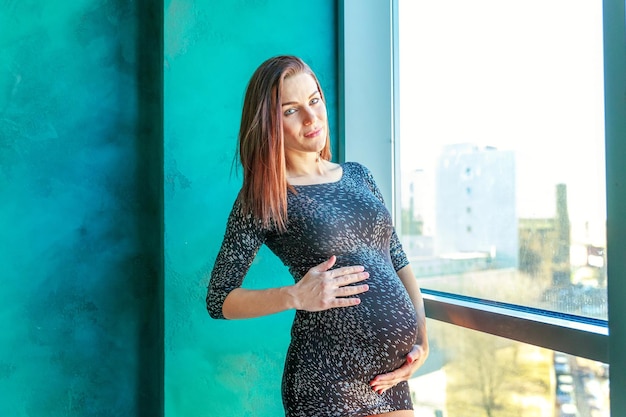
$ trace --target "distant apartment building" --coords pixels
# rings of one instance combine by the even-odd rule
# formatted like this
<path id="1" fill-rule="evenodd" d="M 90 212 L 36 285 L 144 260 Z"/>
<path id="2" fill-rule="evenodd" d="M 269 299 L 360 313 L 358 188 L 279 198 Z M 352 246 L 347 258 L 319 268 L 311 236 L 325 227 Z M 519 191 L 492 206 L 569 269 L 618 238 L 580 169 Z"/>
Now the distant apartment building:
<path id="1" fill-rule="evenodd" d="M 520 256 L 520 270 L 533 276 L 545 278 L 552 281 L 553 267 L 553 258 L 557 252 L 558 240 L 558 231 L 556 218 L 521 218 L 519 222 Z"/>
<path id="2" fill-rule="evenodd" d="M 550 218 L 519 219 L 520 247 L 520 270 L 535 276 L 542 276 L 551 280 L 553 285 L 566 285 L 571 283 L 570 246 L 571 248 L 570 225 L 567 203 L 567 188 L 565 184 L 556 184 L 556 212 L 554 217 Z"/>
<path id="3" fill-rule="evenodd" d="M 493 268 L 517 268 L 519 263 L 518 232 L 516 201 L 515 155 L 513 151 L 505 151 L 490 147 L 479 147 L 472 144 L 447 145 L 442 152 L 436 168 L 434 252 L 436 256 L 444 258 L 461 254 L 487 254 Z"/>
<path id="4" fill-rule="evenodd" d="M 567 200 L 567 188 L 565 184 L 556 184 L 556 212 L 554 217 L 548 218 L 519 218 L 520 262 L 520 270 L 536 277 L 542 277 L 550 280 L 553 286 L 566 286 L 577 283 L 581 280 L 593 281 L 594 286 L 605 287 L 605 248 L 589 242 L 572 241 L 570 230 L 571 226 L 568 213 Z M 572 252 L 576 257 L 571 257 Z"/>
<path id="5" fill-rule="evenodd" d="M 416 259 L 432 258 L 434 256 L 433 243 L 434 208 L 432 205 L 432 200 L 431 195 L 433 186 L 429 184 L 430 180 L 427 173 L 422 169 L 416 169 L 409 172 L 403 173 L 402 179 L 401 204 L 402 209 L 401 216 L 400 231 L 404 248 L 409 257 Z"/>

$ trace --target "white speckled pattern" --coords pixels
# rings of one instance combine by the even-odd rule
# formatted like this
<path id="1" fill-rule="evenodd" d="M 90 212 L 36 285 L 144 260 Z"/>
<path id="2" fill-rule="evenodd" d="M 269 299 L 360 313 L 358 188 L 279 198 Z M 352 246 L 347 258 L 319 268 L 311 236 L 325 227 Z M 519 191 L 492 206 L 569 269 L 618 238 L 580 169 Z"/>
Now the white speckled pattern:
<path id="1" fill-rule="evenodd" d="M 373 391 L 368 382 L 376 376 L 400 367 L 416 341 L 417 333 L 416 313 L 406 290 L 395 272 L 409 263 L 392 225 L 392 220 L 369 170 L 357 163 L 344 163 L 342 178 L 337 182 L 296 187 L 297 195 L 290 193 L 288 197 L 288 231 L 282 234 L 260 227 L 260 222 L 241 213 L 241 207 L 237 199 L 230 215 L 223 243 L 212 272 L 207 299 L 207 307 L 212 317 L 222 318 L 222 303 L 231 290 L 240 286 L 260 246 L 265 243 L 289 269 L 296 282 L 312 267 L 321 263 L 333 255 L 337 256 L 336 267 L 362 264 L 371 275 L 367 281 L 369 291 L 360 295 L 361 303 L 357 306 L 315 312 L 297 311 L 292 328 L 292 339 L 287 355 L 283 380 L 283 401 L 287 417 L 358 417 L 398 410 L 412 409 L 408 384 L 402 383 L 380 395 Z"/>

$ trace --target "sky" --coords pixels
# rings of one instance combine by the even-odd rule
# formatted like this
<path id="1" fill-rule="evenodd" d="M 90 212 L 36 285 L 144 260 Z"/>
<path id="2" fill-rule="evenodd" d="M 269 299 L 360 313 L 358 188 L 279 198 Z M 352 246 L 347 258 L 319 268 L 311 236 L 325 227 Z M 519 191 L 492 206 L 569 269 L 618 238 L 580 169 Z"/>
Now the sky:
<path id="1" fill-rule="evenodd" d="M 555 189 L 558 182 L 567 184 L 569 213 L 574 234 L 580 237 L 584 223 L 590 225 L 584 232 L 593 241 L 604 240 L 606 212 L 605 184 L 602 25 L 602 0 L 399 0 L 399 93 L 401 168 L 403 172 L 422 168 L 429 179 L 441 144 L 474 143 L 479 146 L 492 146 L 504 150 L 514 150 L 516 155 L 518 217 L 552 217 L 555 212 Z"/>

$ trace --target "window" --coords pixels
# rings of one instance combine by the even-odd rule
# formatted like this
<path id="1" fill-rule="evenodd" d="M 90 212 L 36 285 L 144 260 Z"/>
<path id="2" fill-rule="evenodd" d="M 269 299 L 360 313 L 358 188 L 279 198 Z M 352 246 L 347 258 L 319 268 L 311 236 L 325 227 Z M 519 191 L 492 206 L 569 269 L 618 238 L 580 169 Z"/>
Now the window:
<path id="1" fill-rule="evenodd" d="M 611 380 L 611 392 L 623 392 L 626 388 L 620 376 L 626 368 L 626 355 L 621 355 L 626 339 L 626 323 L 621 319 L 626 312 L 623 296 L 626 292 L 626 263 L 619 255 L 625 246 L 626 224 L 623 214 L 626 210 L 626 198 L 619 186 L 626 181 L 623 162 L 626 157 L 626 144 L 621 140 L 626 132 L 626 105 L 623 100 L 623 93 L 626 89 L 626 58 L 623 53 L 626 30 L 624 22 L 624 2 L 604 2 L 601 7 L 598 0 L 589 0 L 598 6 L 597 13 L 589 15 L 599 17 L 603 6 L 606 121 L 606 166 L 607 178 L 606 182 L 608 231 L 606 238 L 610 260 L 606 263 L 606 251 L 602 254 L 608 283 L 607 288 L 610 322 L 600 317 L 599 312 L 588 312 L 582 315 L 565 313 L 556 308 L 545 309 L 522 303 L 497 301 L 497 296 L 485 298 L 468 296 L 474 290 L 471 281 L 465 289 L 450 293 L 438 290 L 424 290 L 430 329 L 451 322 L 459 332 L 487 333 L 574 357 L 606 364 L 609 360 L 608 348 L 611 348 L 610 364 L 612 373 L 619 376 Z M 342 0 L 340 4 L 340 101 L 342 105 L 340 112 L 342 143 L 345 147 L 340 159 L 361 161 L 371 168 L 396 219 L 396 228 L 407 231 L 406 224 L 419 224 L 423 235 L 433 232 L 426 219 L 410 216 L 401 208 L 406 201 L 411 201 L 406 194 L 396 194 L 397 200 L 391 198 L 394 189 L 402 189 L 401 162 L 405 150 L 395 144 L 402 141 L 399 119 L 395 116 L 391 121 L 386 117 L 387 111 L 397 116 L 400 106 L 397 65 L 389 65 L 385 57 L 398 61 L 398 29 L 397 25 L 389 25 L 390 21 L 399 21 L 398 7 L 407 0 L 392 0 L 388 3 L 377 0 Z M 556 226 L 547 221 L 536 223 L 532 229 L 539 241 L 549 242 Z M 626 398 L 612 396 L 610 405 L 613 416 L 626 413 Z M 466 205 L 472 207 L 472 218 L 482 208 L 473 201 L 479 199 L 481 188 L 470 184 L 472 194 Z M 423 169 L 417 169 L 408 176 L 418 177 L 413 183 L 415 189 L 432 182 Z M 430 361 L 436 365 L 439 359 L 448 357 L 448 352 L 435 339 Z M 429 253 L 434 250 L 434 243 L 423 239 L 404 246 Z M 418 267 L 422 275 L 440 275 L 441 265 L 423 264 Z M 467 164 L 472 169 L 468 178 L 483 175 L 484 166 Z M 597 252 L 591 248 L 591 263 L 600 264 Z M 571 407 L 553 410 L 555 415 L 571 411 Z M 566 17 L 568 2 L 558 1 Z M 433 370 L 428 368 L 418 378 L 427 378 Z M 421 201 L 413 199 L 412 206 L 423 209 Z M 369 108 L 352 104 L 377 102 Z M 559 192 L 555 189 L 551 193 L 556 204 Z M 518 259 L 532 254 L 519 251 Z M 445 416 L 443 410 L 435 410 L 434 415 Z M 381 143 L 385 143 L 391 152 L 386 154 Z M 554 256 L 564 256 L 564 251 L 554 251 Z M 498 253 L 497 246 L 490 254 L 494 258 Z M 471 216 L 461 218 L 463 226 Z M 554 158 L 565 158 L 565 151 Z M 494 150 L 485 144 L 483 151 Z M 605 188 L 600 184 L 595 184 L 602 192 Z M 555 27 L 563 18 L 555 19 Z M 501 3 L 492 1 L 494 8 Z M 446 2 L 452 12 L 452 3 Z M 393 91 L 391 98 L 388 89 Z"/>
<path id="2" fill-rule="evenodd" d="M 602 3 L 598 1 L 572 2 L 563 0 L 500 2 L 489 0 L 452 0 L 440 1 L 398 0 L 399 121 L 400 175 L 397 195 L 406 217 L 423 219 L 423 233 L 402 229 L 402 239 L 409 248 L 424 246 L 415 242 L 427 241 L 432 253 L 409 253 L 413 264 L 440 264 L 439 274 L 421 277 L 422 287 L 602 319 L 607 319 L 606 274 L 604 252 L 606 240 L 602 30 Z M 471 219 L 467 216 L 469 204 L 474 208 Z M 452 270 L 443 266 L 458 263 Z"/>
<path id="3" fill-rule="evenodd" d="M 536 346 L 465 329 L 438 321 L 429 320 L 427 324 L 433 344 L 433 350 L 421 375 L 409 381 L 416 415 L 425 416 L 520 416 L 561 417 L 560 410 L 575 409 L 580 417 L 593 417 L 608 416 L 609 396 L 608 368 L 604 363 Z"/>
<path id="4" fill-rule="evenodd" d="M 626 285 L 620 278 L 626 274 L 626 262 L 617 256 L 606 258 L 606 247 L 614 247 L 614 253 L 623 252 L 626 226 L 622 213 L 626 210 L 626 202 L 618 184 L 626 174 L 622 161 L 625 150 L 621 139 L 626 132 L 626 110 L 622 92 L 626 89 L 624 47 L 624 2 L 590 2 L 571 2 L 573 7 L 596 6 L 596 10 L 585 17 L 601 19 L 604 6 L 604 58 L 600 47 L 596 61 L 601 76 L 604 59 L 606 91 L 596 90 L 607 102 L 606 112 L 607 182 L 603 184 L 604 161 L 598 163 L 599 181 L 591 181 L 594 193 L 607 191 L 606 218 L 611 226 L 603 245 L 590 245 L 587 258 L 591 267 L 604 266 L 607 284 L 602 291 L 614 295 L 608 299 L 611 333 L 609 337 L 606 307 L 590 308 L 595 301 L 583 301 L 588 307 L 583 311 L 579 305 L 554 305 L 568 297 L 554 296 L 549 308 L 526 301 L 512 291 L 504 298 L 493 289 L 485 296 L 471 279 L 451 290 L 447 288 L 431 289 L 422 280 L 431 330 L 450 322 L 458 331 L 470 334 L 491 334 L 532 346 L 602 364 L 607 369 L 609 346 L 611 370 L 615 376 L 626 370 L 626 357 L 621 357 L 626 326 L 621 318 L 626 312 L 623 301 Z M 388 65 L 386 55 L 393 62 L 402 60 L 398 26 L 388 24 L 408 15 L 402 8 L 407 0 L 392 0 L 388 3 L 375 0 L 344 0 L 340 3 L 340 62 L 340 103 L 340 134 L 344 149 L 341 159 L 358 160 L 370 166 L 396 219 L 396 226 L 401 232 L 410 231 L 412 235 L 434 236 L 436 223 L 423 215 L 429 210 L 424 201 L 402 192 L 409 178 L 414 190 L 425 189 L 433 194 L 434 174 L 422 168 L 404 171 L 403 158 L 410 153 L 402 145 L 406 138 L 399 120 L 408 118 L 418 124 L 420 115 L 416 113 L 399 118 L 406 87 L 398 65 Z M 508 260 L 502 256 L 502 245 L 486 245 L 481 251 L 483 263 L 469 250 L 470 259 L 453 259 L 447 264 L 432 261 L 413 268 L 423 276 L 441 276 L 442 271 L 453 275 L 490 262 L 496 273 L 502 272 L 503 261 L 522 261 L 530 263 L 528 273 L 542 274 L 536 251 L 551 251 L 555 261 L 566 259 L 568 252 L 554 243 L 571 240 L 575 231 L 570 229 L 569 239 L 554 215 L 523 217 L 516 214 L 518 240 L 533 238 L 539 247 L 512 251 Z M 451 145 L 478 145 L 481 157 L 459 162 L 448 158 L 448 167 L 457 162 L 467 184 L 458 187 L 457 197 L 468 199 L 456 208 L 471 207 L 471 215 L 462 212 L 454 226 L 465 232 L 464 226 L 472 224 L 473 236 L 488 239 L 479 233 L 484 227 L 478 221 L 486 196 L 497 203 L 496 197 L 508 194 L 486 193 L 489 183 L 476 180 L 486 176 L 485 169 L 506 166 L 492 160 L 495 154 L 516 150 L 478 140 L 465 140 Z M 569 203 L 563 209 L 563 200 L 574 199 L 576 192 L 564 181 L 558 181 L 553 188 L 540 184 L 528 202 L 540 196 L 553 204 L 553 212 L 572 219 L 578 215 Z M 553 22 L 543 26 L 555 28 L 573 15 L 569 2 L 549 0 L 547 10 L 557 8 L 563 13 L 556 17 L 545 14 L 543 9 L 535 14 Z M 434 239 L 413 239 L 404 246 L 424 257 L 436 250 Z M 502 14 L 505 3 L 493 1 L 484 16 L 500 22 L 500 27 L 506 28 Z M 542 150 L 556 159 L 566 159 L 576 145 L 573 141 L 556 153 L 542 143 Z M 445 344 L 439 343 L 435 334 L 431 363 L 449 357 Z M 626 401 L 615 394 L 609 403 L 614 415 L 626 413 Z M 453 2 L 426 2 L 414 1 L 417 5 L 437 6 L 441 3 L 447 8 L 441 24 L 456 10 Z M 491 188 L 506 190 L 503 185 L 511 172 L 501 171 L 492 180 Z M 612 393 L 626 390 L 623 379 L 617 378 L 611 382 Z M 533 13 L 519 9 L 513 13 L 520 19 L 533 17 Z M 533 163 L 541 171 L 545 154 L 539 153 Z M 495 210 L 491 222 L 501 222 L 504 214 Z M 579 249 L 570 249 L 569 256 L 584 258 Z M 557 283 L 572 274 L 555 273 Z M 433 369 L 424 369 L 419 379 L 432 375 Z M 571 411 L 571 407 L 554 410 L 554 415 Z M 534 29 L 530 24 L 524 31 L 532 38 Z M 446 122 L 458 123 L 450 111 Z M 389 106 L 394 116 L 390 121 L 385 115 Z M 373 102 L 380 104 L 367 107 L 353 105 Z M 601 161 L 603 154 L 601 147 L 594 151 Z M 557 160 L 555 166 L 566 166 L 568 161 Z M 427 42 L 435 43 L 440 39 L 431 35 Z M 476 98 L 482 92 L 476 84 L 474 92 Z M 467 2 L 477 8 L 485 2 Z M 435 409 L 434 415 L 451 415 Z M 390 150 L 387 154 L 380 143 L 385 143 Z M 519 8 L 528 7 L 527 2 L 519 2 Z M 488 80 L 499 80 L 497 72 Z M 467 69 L 460 64 L 457 68 L 461 72 Z M 407 202 L 414 210 L 407 213 Z M 419 18 L 410 24 L 418 27 Z M 589 39 L 580 39 L 588 47 Z M 456 32 L 449 36 L 465 37 Z M 409 44 L 421 40 L 413 37 Z M 589 155 L 593 151 L 584 143 Z M 440 101 L 450 95 L 441 94 Z M 539 7 L 545 3 L 531 2 Z M 601 27 L 596 35 L 603 36 Z M 423 59 L 419 65 L 429 65 Z M 475 28 L 481 25 L 474 19 Z M 514 176 L 516 186 L 520 179 Z"/>
<path id="5" fill-rule="evenodd" d="M 423 288 L 474 298 L 607 320 L 607 281 L 604 254 L 606 235 L 602 35 L 602 6 L 600 2 L 566 2 L 555 0 L 540 3 L 448 0 L 443 2 L 398 0 L 397 55 L 399 94 L 399 177 L 396 195 L 404 217 L 422 219 L 422 233 L 400 228 L 400 235 Z M 608 412 L 608 392 L 603 400 L 573 397 L 574 384 L 551 385 L 553 372 L 580 381 L 577 392 L 587 392 L 586 383 L 601 385 L 606 378 L 590 373 L 583 384 L 580 369 L 569 370 L 569 358 L 566 363 L 550 362 L 537 384 L 550 388 L 540 396 L 534 388 L 520 387 L 516 398 L 483 398 L 476 405 L 463 399 L 476 398 L 476 393 L 447 402 L 444 408 L 452 416 L 475 407 L 502 407 L 517 415 L 527 412 L 523 404 L 532 403 L 540 415 L 551 416 L 554 408 L 581 409 L 590 416 L 589 400 L 599 412 Z M 473 370 L 462 370 L 474 364 L 485 371 L 486 358 L 514 355 L 492 363 L 487 380 L 492 386 L 482 392 L 506 393 L 516 378 L 527 378 L 514 370 L 529 368 L 534 358 L 563 357 L 544 353 L 521 360 L 517 343 L 492 341 L 478 351 L 486 354 L 454 365 L 453 353 L 463 345 L 463 336 L 446 339 L 458 341 L 452 347 L 439 332 L 433 333 L 434 344 L 448 360 L 444 360 L 445 376 L 453 375 L 446 388 L 456 394 L 454 374 L 475 375 Z M 493 338 L 469 332 L 470 346 Z M 465 333 L 457 327 L 447 333 Z M 475 207 L 469 219 L 469 205 Z M 431 266 L 427 272 L 421 265 Z"/>

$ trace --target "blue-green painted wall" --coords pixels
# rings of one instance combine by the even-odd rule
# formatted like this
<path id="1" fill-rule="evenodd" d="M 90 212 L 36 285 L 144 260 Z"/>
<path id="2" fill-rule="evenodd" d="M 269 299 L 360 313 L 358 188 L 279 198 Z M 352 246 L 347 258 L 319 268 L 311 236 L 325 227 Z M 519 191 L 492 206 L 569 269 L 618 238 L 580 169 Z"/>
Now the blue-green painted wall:
<path id="1" fill-rule="evenodd" d="M 336 4 L 334 0 L 303 2 L 276 0 L 193 1 L 189 0 L 165 1 L 165 71 L 165 244 L 166 258 L 165 297 L 165 407 L 166 417 L 233 416 L 275 417 L 283 415 L 280 394 L 281 373 L 293 315 L 289 313 L 245 321 L 219 321 L 209 318 L 204 305 L 208 276 L 221 242 L 227 216 L 241 183 L 241 177 L 231 172 L 245 87 L 255 68 L 269 56 L 288 53 L 299 55 L 309 63 L 318 75 L 327 96 L 332 131 L 336 130 L 337 60 Z M 267 249 L 262 249 L 244 285 L 260 287 L 282 285 L 292 282 L 286 271 Z"/>
<path id="2" fill-rule="evenodd" d="M 162 407 L 162 332 L 161 327 L 162 243 L 162 106 L 162 73 L 161 68 L 162 4 L 155 8 L 149 1 L 97 0 L 73 0 L 69 2 L 45 1 L 0 1 L 0 280 L 0 416 L 158 416 Z"/>

